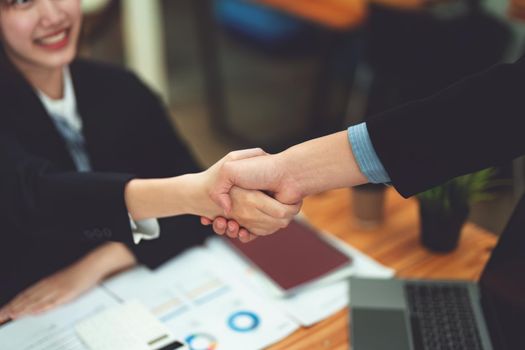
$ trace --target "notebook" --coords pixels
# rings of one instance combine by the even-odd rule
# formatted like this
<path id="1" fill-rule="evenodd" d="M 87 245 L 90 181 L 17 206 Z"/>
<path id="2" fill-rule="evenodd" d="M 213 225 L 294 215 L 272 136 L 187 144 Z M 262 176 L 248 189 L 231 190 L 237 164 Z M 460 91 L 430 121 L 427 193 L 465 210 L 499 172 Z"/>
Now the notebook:
<path id="1" fill-rule="evenodd" d="M 281 289 L 287 294 L 295 292 L 299 288 L 306 287 L 340 270 L 351 266 L 352 262 L 351 258 L 333 246 L 318 233 L 306 224 L 293 220 L 288 227 L 279 231 L 272 235 L 259 238 L 249 243 L 243 243 L 237 240 L 227 240 L 231 245 L 245 258 L 268 277 Z"/>

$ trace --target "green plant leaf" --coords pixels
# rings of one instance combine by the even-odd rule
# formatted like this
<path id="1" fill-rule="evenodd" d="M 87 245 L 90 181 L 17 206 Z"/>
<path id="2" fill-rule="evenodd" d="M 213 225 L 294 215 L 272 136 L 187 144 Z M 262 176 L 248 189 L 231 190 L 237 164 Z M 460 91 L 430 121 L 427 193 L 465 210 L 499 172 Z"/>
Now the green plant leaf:
<path id="1" fill-rule="evenodd" d="M 441 205 L 446 213 L 457 207 L 465 207 L 477 202 L 493 198 L 487 190 L 498 184 L 502 184 L 491 180 L 495 173 L 495 168 L 489 168 L 477 172 L 458 177 L 417 195 L 420 200 L 427 202 L 434 202 L 435 205 Z"/>

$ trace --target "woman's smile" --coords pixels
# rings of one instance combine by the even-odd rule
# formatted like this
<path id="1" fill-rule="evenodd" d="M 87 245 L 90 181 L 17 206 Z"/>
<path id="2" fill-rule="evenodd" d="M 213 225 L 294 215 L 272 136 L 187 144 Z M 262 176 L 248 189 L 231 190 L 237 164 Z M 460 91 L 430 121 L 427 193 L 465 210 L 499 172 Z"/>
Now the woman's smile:
<path id="1" fill-rule="evenodd" d="M 42 48 L 49 50 L 58 50 L 63 48 L 67 46 L 69 42 L 69 37 L 70 29 L 66 28 L 36 39 L 34 40 L 35 44 Z"/>
<path id="2" fill-rule="evenodd" d="M 13 4 L 9 3 L 0 8 L 0 42 L 11 61 L 19 70 L 23 71 L 25 76 L 34 83 L 37 78 L 33 74 L 59 72 L 75 58 L 78 38 L 82 21 L 81 0 L 33 0 L 22 6 L 17 6 L 18 2 Z M 40 89 L 54 95 L 61 95 L 52 92 L 46 87 L 49 83 L 46 78 L 39 85 Z"/>

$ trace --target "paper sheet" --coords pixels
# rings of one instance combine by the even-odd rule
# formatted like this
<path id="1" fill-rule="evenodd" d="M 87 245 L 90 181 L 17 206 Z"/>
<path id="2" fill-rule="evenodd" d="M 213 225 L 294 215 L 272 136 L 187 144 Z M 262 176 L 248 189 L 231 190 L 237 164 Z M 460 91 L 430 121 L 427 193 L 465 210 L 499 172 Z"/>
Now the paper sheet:
<path id="1" fill-rule="evenodd" d="M 206 245 L 213 253 L 217 261 L 216 269 L 220 271 L 226 272 L 225 278 L 236 279 L 243 282 L 252 292 L 257 293 L 262 297 L 272 300 L 279 308 L 292 317 L 303 326 L 310 326 L 326 318 L 349 305 L 349 285 L 346 279 L 333 284 L 308 288 L 288 298 L 276 297 L 272 294 L 265 292 L 271 288 L 266 285 L 271 284 L 268 279 L 254 268 L 241 257 L 224 241 L 216 237 L 212 237 L 206 241 Z M 358 250 L 332 236 L 325 237 L 343 252 L 353 258 L 353 275 L 374 278 L 391 278 L 394 274 L 393 270 L 378 263 Z"/>
<path id="2" fill-rule="evenodd" d="M 192 349 L 240 350 L 261 349 L 282 339 L 296 330 L 299 326 L 276 307 L 239 284 L 222 278 L 213 267 L 218 263 L 205 248 L 194 248 L 167 263 L 153 273 L 149 273 L 145 268 L 138 268 L 118 276 L 104 283 L 104 287 L 124 300 L 138 299 L 150 308 L 153 313 L 166 324 L 176 337 L 185 341 Z"/>
<path id="3" fill-rule="evenodd" d="M 95 288 L 72 303 L 38 316 L 32 316 L 20 319 L 0 327 L 0 348 L 4 350 L 47 350 L 51 349 L 70 350 L 83 350 L 87 349 L 75 334 L 74 326 L 77 322 L 93 315 L 107 308 L 118 304 L 118 302 L 101 288 Z"/>
<path id="4" fill-rule="evenodd" d="M 291 297 L 285 298 L 270 297 L 266 292 L 265 284 L 271 284 L 264 275 L 254 269 L 228 245 L 216 236 L 206 241 L 206 247 L 194 248 L 167 263 L 153 273 L 145 267 L 140 266 L 116 276 L 72 303 L 37 317 L 28 317 L 0 327 L 0 349 L 33 350 L 58 349 L 71 350 L 85 350 L 84 346 L 75 335 L 74 326 L 77 322 L 111 306 L 118 304 L 118 300 L 139 299 L 162 321 L 170 328 L 176 337 L 187 342 L 191 349 L 238 350 L 261 349 L 286 337 L 298 328 L 298 323 L 304 326 L 310 326 L 326 318 L 347 306 L 349 302 L 348 284 L 346 280 L 329 285 L 308 288 Z M 388 278 L 394 276 L 394 271 L 383 266 L 361 252 L 332 236 L 327 235 L 327 239 L 353 258 L 353 275 L 380 278 Z"/>

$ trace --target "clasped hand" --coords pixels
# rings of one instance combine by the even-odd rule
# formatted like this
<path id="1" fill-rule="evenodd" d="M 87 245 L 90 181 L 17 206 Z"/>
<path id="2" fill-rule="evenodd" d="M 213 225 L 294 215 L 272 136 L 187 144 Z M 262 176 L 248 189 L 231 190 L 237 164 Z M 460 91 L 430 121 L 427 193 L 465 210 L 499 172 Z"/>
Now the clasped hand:
<path id="1" fill-rule="evenodd" d="M 294 183 L 284 171 L 285 167 L 280 165 L 278 159 L 260 149 L 250 149 L 230 153 L 205 172 L 210 180 L 208 186 L 209 196 L 222 211 L 221 215 L 204 215 L 201 219 L 201 223 L 205 225 L 212 225 L 215 232 L 220 235 L 227 235 L 232 238 L 238 238 L 245 243 L 259 236 L 268 235 L 287 226 L 300 209 L 302 202 L 302 195 L 294 189 Z"/>

